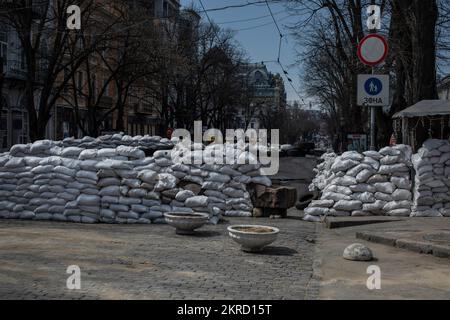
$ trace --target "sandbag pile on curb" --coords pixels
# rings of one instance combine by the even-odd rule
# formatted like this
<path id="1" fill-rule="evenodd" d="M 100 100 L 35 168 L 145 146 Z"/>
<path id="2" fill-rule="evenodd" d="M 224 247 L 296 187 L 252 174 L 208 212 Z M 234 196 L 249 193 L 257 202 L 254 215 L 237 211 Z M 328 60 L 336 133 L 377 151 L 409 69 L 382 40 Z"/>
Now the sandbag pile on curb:
<path id="1" fill-rule="evenodd" d="M 424 143 L 422 148 L 412 157 L 415 173 L 414 200 L 412 211 L 412 216 L 421 217 L 441 217 L 443 216 L 450 217 L 450 141 L 446 140 L 440 140 L 430 139 Z"/>
<path id="2" fill-rule="evenodd" d="M 46 140 L 36 142 L 30 145 L 21 145 L 13 147 L 10 153 L 0 156 L 0 218 L 11 218 L 66 221 L 89 223 L 164 223 L 164 212 L 209 212 L 211 223 L 217 223 L 223 215 L 230 216 L 251 216 L 253 208 L 246 185 L 252 183 L 270 186 L 271 182 L 269 178 L 261 176 L 258 164 L 234 165 L 182 164 L 172 162 L 171 151 L 164 150 L 156 151 L 152 157 L 145 157 L 144 151 L 134 147 L 120 145 L 116 148 L 88 149 L 77 147 L 61 147 L 61 143 Z M 248 153 L 242 152 L 238 156 L 250 157 Z"/>
<path id="3" fill-rule="evenodd" d="M 318 169 L 321 181 L 315 182 L 313 188 L 317 187 L 323 192 L 320 200 L 312 201 L 310 205 L 305 211 L 305 220 L 315 221 L 314 217 L 323 216 L 361 216 L 376 215 L 409 216 L 411 211 L 412 190 L 411 175 L 411 147 L 404 145 L 397 146 L 384 148 L 378 152 L 370 151 L 361 154 L 357 152 L 347 152 L 335 158 L 331 155 L 323 157 L 331 162 L 323 162 Z"/>

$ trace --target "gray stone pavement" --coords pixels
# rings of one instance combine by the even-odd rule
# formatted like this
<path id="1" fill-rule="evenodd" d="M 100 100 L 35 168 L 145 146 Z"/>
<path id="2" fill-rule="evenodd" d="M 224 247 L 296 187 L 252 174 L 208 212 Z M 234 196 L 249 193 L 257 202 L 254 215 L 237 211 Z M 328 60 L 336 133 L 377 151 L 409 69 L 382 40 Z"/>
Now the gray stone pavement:
<path id="1" fill-rule="evenodd" d="M 228 223 L 206 227 L 195 237 L 177 236 L 169 225 L 91 225 L 43 222 L 0 220 L 0 299 L 314 299 L 318 294 L 318 287 L 312 276 L 315 230 L 317 225 L 300 221 L 298 217 L 278 220 L 243 218 L 228 218 Z M 262 254 L 248 254 L 240 251 L 237 245 L 228 238 L 226 227 L 230 224 L 250 223 L 277 226 L 281 231 L 278 240 Z M 81 269 L 81 290 L 68 290 L 66 286 L 67 275 L 66 270 L 69 265 L 78 265 Z"/>

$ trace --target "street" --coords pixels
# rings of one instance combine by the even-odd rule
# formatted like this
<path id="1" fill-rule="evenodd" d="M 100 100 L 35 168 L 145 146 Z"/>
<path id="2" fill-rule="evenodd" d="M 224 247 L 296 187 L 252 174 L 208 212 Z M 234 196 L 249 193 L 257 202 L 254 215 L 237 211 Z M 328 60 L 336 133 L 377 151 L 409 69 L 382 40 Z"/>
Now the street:
<path id="1" fill-rule="evenodd" d="M 193 237 L 175 235 L 174 229 L 167 225 L 91 225 L 67 223 L 0 220 L 0 298 L 5 299 L 243 299 L 297 299 L 316 298 L 317 288 L 311 279 L 312 273 L 314 244 L 310 242 L 315 236 L 315 225 L 304 222 L 295 217 L 283 220 L 237 218 L 229 219 L 229 223 L 205 227 Z M 252 223 L 274 225 L 282 230 L 278 240 L 262 254 L 249 254 L 242 252 L 228 236 L 226 227 L 231 224 Z M 81 270 L 81 290 L 68 290 L 66 286 L 68 275 L 65 270 L 71 265 L 78 265 Z"/>

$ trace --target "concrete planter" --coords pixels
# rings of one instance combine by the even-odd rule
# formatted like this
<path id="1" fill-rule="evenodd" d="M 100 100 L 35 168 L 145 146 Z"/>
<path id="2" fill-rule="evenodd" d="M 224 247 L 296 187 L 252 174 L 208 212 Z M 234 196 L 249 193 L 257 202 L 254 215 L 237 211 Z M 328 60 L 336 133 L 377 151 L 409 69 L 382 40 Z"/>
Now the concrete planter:
<path id="1" fill-rule="evenodd" d="M 191 235 L 195 233 L 194 230 L 199 228 L 206 224 L 209 219 L 209 215 L 205 213 L 165 213 L 164 216 L 167 223 L 171 226 L 176 228 L 176 233 L 182 235 Z"/>
<path id="2" fill-rule="evenodd" d="M 253 225 L 237 225 L 228 227 L 229 236 L 236 242 L 241 245 L 241 249 L 246 252 L 261 252 L 264 248 L 266 246 L 274 242 L 278 235 L 279 229 L 273 227 Z"/>

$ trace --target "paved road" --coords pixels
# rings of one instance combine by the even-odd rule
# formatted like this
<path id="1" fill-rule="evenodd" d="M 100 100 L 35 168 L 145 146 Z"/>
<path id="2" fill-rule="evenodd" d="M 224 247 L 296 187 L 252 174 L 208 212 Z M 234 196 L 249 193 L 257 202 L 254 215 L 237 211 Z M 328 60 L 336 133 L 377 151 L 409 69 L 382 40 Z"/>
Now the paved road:
<path id="1" fill-rule="evenodd" d="M 319 292 L 315 282 L 311 281 L 314 246 L 311 242 L 315 235 L 315 225 L 303 222 L 297 219 L 273 220 L 257 219 L 230 219 L 232 223 L 247 223 L 268 224 L 279 227 L 282 231 L 276 243 L 263 254 L 245 254 L 229 239 L 225 230 L 228 224 L 207 227 L 195 237 L 175 236 L 173 229 L 166 225 L 88 225 L 42 222 L 0 220 L 0 298 L 5 299 L 212 299 L 296 299 L 315 298 Z M 69 265 L 78 265 L 81 269 L 81 290 L 71 291 L 66 288 L 66 270 Z"/>
<path id="2" fill-rule="evenodd" d="M 313 157 L 284 157 L 280 159 L 280 168 L 278 174 L 272 177 L 271 177 L 275 184 L 279 184 L 285 186 L 293 187 L 297 188 L 298 199 L 300 199 L 305 195 L 310 194 L 308 188 L 315 175 L 313 171 L 317 164 L 317 159 Z"/>

